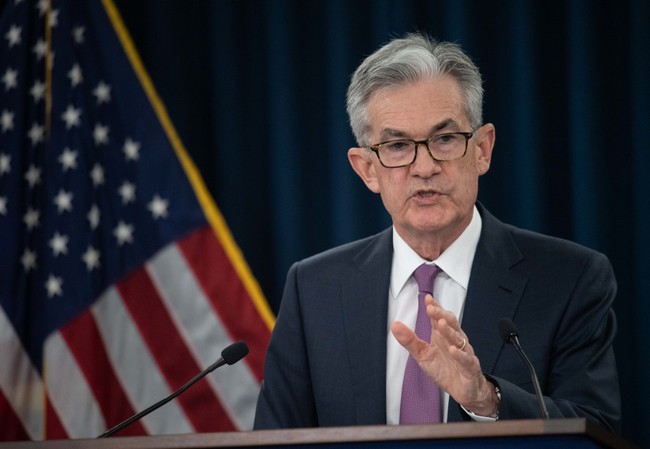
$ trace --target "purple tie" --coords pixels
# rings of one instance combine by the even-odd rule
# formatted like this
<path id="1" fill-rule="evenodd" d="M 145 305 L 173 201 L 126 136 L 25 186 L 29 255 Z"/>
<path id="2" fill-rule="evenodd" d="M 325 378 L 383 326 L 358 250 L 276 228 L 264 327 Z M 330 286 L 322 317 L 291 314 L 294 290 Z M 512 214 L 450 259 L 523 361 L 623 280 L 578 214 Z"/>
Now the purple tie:
<path id="1" fill-rule="evenodd" d="M 414 359 L 409 355 L 405 369 L 400 410 L 400 424 L 417 424 L 438 423 L 442 421 L 441 412 L 440 389 L 422 370 Z M 419 291 L 418 298 L 418 311 L 415 329 L 416 336 L 429 343 L 431 335 L 431 323 L 424 304 L 424 298 L 426 294 L 431 294 L 433 290 L 433 282 L 435 278 L 441 271 L 437 266 L 433 265 L 422 264 L 413 274 L 418 284 Z"/>

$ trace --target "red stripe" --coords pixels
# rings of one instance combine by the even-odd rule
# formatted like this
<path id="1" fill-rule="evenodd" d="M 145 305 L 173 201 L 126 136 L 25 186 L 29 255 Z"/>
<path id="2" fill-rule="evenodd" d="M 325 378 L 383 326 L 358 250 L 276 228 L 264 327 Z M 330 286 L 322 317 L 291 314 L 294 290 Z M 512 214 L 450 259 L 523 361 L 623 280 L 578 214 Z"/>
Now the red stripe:
<path id="1" fill-rule="evenodd" d="M 21 421 L 14 411 L 13 408 L 0 389 L 0 441 L 11 441 L 28 440 L 30 439 Z"/>
<path id="2" fill-rule="evenodd" d="M 270 331 L 263 320 L 213 230 L 209 227 L 204 227 L 178 242 L 180 249 L 194 273 L 207 297 L 231 335 L 233 340 L 244 340 L 250 348 L 250 354 L 244 359 L 260 382 L 262 378 L 265 353 L 270 337 Z"/>
<path id="3" fill-rule="evenodd" d="M 46 420 L 45 439 L 68 439 L 69 437 L 56 411 L 53 406 L 48 396 L 46 403 Z"/>
<path id="4" fill-rule="evenodd" d="M 176 390 L 202 370 L 188 349 L 151 280 L 145 270 L 139 269 L 117 285 L 127 307 L 168 384 L 171 390 Z M 180 395 L 177 399 L 197 432 L 236 430 L 215 393 L 204 378 Z"/>
<path id="5" fill-rule="evenodd" d="M 60 331 L 76 360 L 94 395 L 100 409 L 109 428 L 128 418 L 135 413 L 132 405 L 123 390 L 110 362 L 94 318 L 88 309 L 72 322 L 62 327 Z M 147 434 L 141 422 L 135 422 L 120 432 L 120 435 L 143 435 Z"/>

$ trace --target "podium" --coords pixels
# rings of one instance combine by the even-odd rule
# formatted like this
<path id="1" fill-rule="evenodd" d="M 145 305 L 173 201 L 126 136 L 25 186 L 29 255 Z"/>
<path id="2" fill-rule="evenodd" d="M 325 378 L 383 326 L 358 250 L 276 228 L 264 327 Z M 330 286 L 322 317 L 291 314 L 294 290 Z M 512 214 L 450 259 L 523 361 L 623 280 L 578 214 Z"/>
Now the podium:
<path id="1" fill-rule="evenodd" d="M 225 448 L 320 449 L 356 449 L 381 448 L 385 449 L 436 448 L 466 449 L 471 448 L 538 448 L 589 449 L 594 448 L 635 449 L 630 443 L 583 418 L 569 419 L 537 420 L 506 420 L 493 423 L 451 423 L 440 425 L 394 426 L 365 426 L 232 432 L 130 437 L 115 437 L 100 439 L 53 440 L 38 442 L 14 442 L 0 443 L 0 449 L 192 449 Z"/>

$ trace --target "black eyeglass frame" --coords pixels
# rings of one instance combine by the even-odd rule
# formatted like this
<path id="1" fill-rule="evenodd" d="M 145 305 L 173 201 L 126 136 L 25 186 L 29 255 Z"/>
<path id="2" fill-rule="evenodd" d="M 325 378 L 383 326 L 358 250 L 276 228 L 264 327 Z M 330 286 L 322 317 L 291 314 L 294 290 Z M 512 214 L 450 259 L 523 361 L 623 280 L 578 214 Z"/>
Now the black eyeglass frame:
<path id="1" fill-rule="evenodd" d="M 414 163 L 417 158 L 419 145 L 424 145 L 432 159 L 437 162 L 451 161 L 461 159 L 466 155 L 469 141 L 473 136 L 475 132 L 451 132 L 449 133 L 441 133 L 424 140 L 402 139 L 395 139 L 386 141 L 371 145 L 368 149 L 374 152 L 382 166 L 386 168 L 400 168 L 408 166 Z M 401 141 L 413 142 L 415 146 L 413 160 L 409 163 L 396 166 L 386 166 L 379 155 L 379 146 L 389 143 Z M 451 135 L 462 135 L 465 139 L 465 148 L 462 155 L 453 159 L 438 159 L 434 157 L 429 148 L 429 142 L 433 139 L 435 139 Z"/>

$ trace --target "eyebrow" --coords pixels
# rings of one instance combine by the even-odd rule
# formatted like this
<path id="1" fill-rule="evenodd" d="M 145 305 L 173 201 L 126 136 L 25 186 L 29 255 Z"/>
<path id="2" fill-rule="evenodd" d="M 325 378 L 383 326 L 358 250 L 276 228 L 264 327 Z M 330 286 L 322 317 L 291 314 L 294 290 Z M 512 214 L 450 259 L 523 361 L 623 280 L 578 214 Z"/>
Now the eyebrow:
<path id="1" fill-rule="evenodd" d="M 461 128 L 458 123 L 453 118 L 449 118 L 432 126 L 430 130 L 429 135 L 433 135 L 435 133 L 442 130 L 449 129 L 457 130 Z M 403 131 L 389 128 L 386 128 L 381 131 L 379 138 L 382 142 L 391 138 L 412 138 L 409 134 Z"/>

